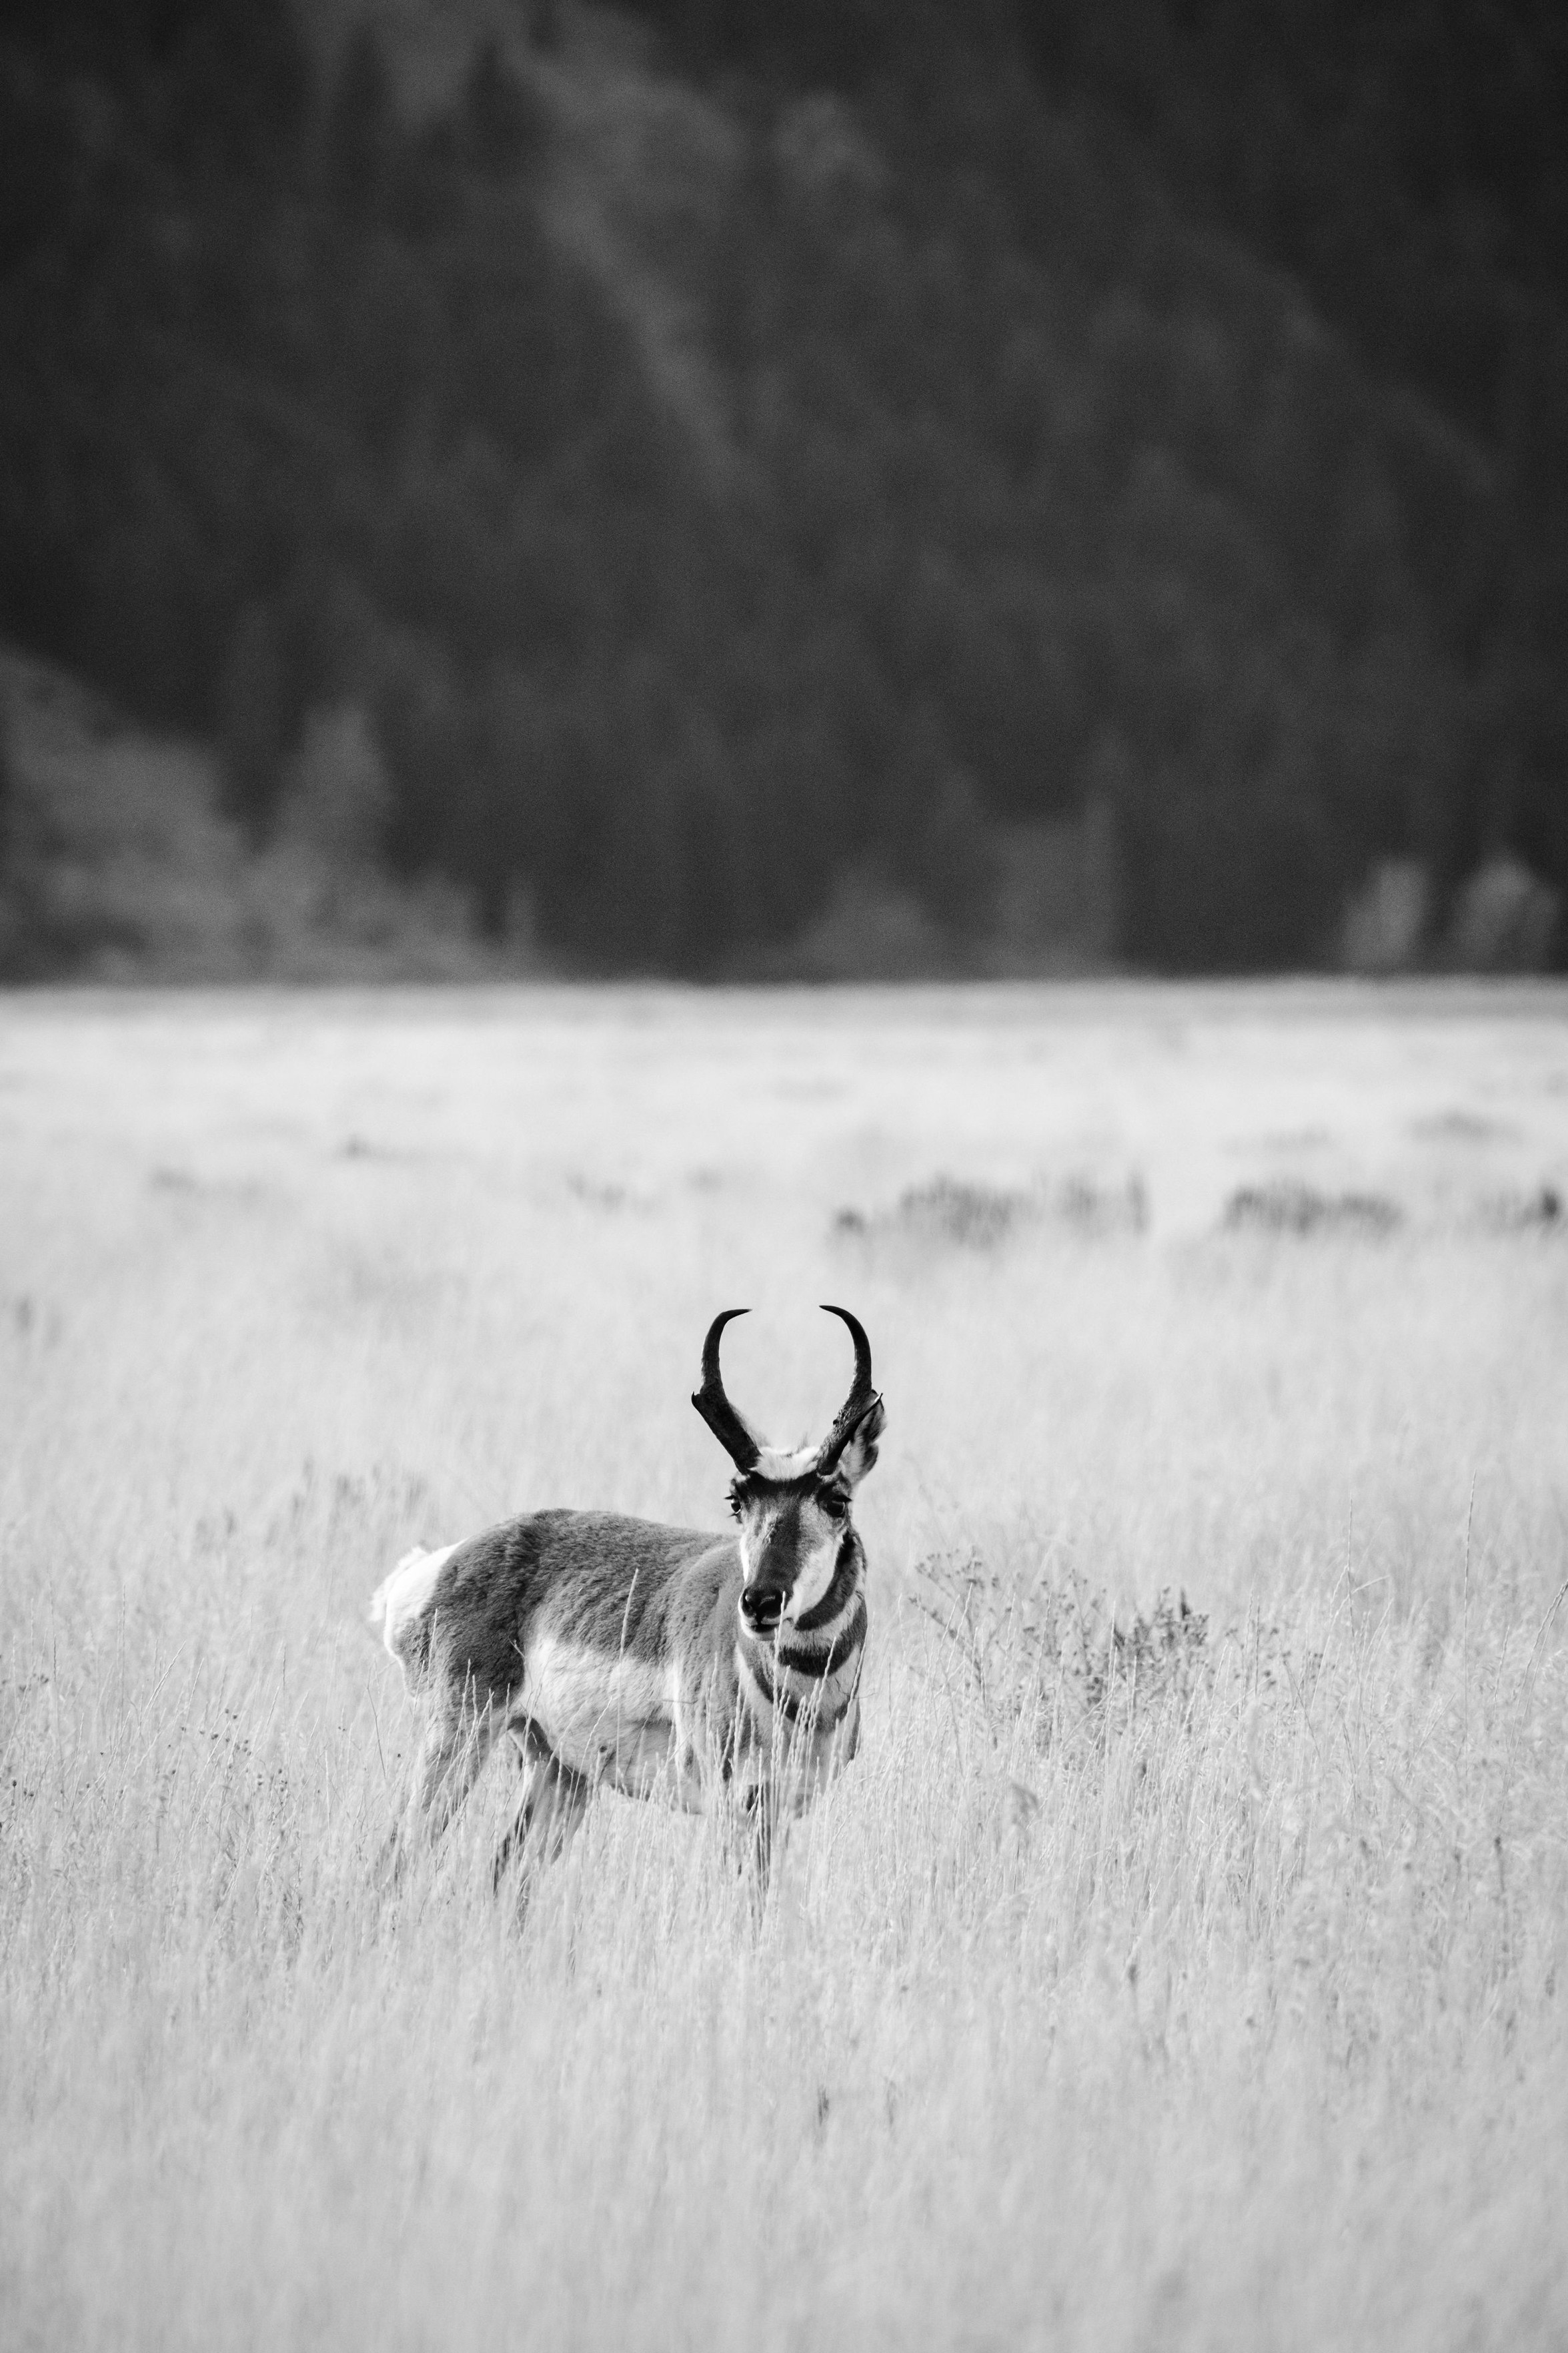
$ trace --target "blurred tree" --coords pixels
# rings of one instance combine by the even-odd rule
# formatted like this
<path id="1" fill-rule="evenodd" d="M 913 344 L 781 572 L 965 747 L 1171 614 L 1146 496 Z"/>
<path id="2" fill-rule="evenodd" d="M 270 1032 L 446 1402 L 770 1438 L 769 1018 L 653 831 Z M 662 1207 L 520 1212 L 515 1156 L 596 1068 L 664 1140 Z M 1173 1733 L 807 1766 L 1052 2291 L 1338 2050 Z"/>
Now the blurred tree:
<path id="1" fill-rule="evenodd" d="M 323 129 L 323 156 L 327 188 L 333 203 L 347 220 L 362 221 L 377 214 L 384 198 L 395 142 L 392 85 L 379 32 L 368 16 L 353 27 L 342 47 L 327 103 Z"/>
<path id="2" fill-rule="evenodd" d="M 4 883 L 11 861 L 16 805 L 16 790 L 12 744 L 13 718 L 11 691 L 7 681 L 0 677 L 0 886 Z"/>
<path id="3" fill-rule="evenodd" d="M 532 47 L 547 55 L 555 53 L 561 46 L 562 31 L 560 0 L 525 0 L 525 14 L 528 35 Z"/>
<path id="4" fill-rule="evenodd" d="M 174 18 L 159 76 L 163 142 L 174 160 L 206 177 L 270 183 L 289 167 L 308 119 L 312 84 L 311 62 L 300 23 L 289 0 L 209 0 Z"/>
<path id="5" fill-rule="evenodd" d="M 986 815 L 971 777 L 963 769 L 950 768 L 943 774 L 919 819 L 912 864 L 920 896 L 935 921 L 959 940 L 979 940 L 984 934 L 992 912 L 996 880 L 995 857 Z"/>
<path id="6" fill-rule="evenodd" d="M 373 718 L 388 779 L 390 801 L 384 829 L 388 859 L 395 868 L 410 875 L 437 869 L 450 859 L 454 847 L 452 815 L 458 804 L 468 745 L 458 682 L 438 642 L 410 630 L 387 638 L 373 690 Z"/>
<path id="7" fill-rule="evenodd" d="M 220 751 L 227 804 L 255 838 L 266 835 L 276 809 L 290 730 L 287 678 L 277 616 L 269 606 L 258 603 L 247 607 L 239 618 L 225 660 L 218 691 Z"/>
<path id="8" fill-rule="evenodd" d="M 465 87 L 462 121 L 468 157 L 473 169 L 489 179 L 509 178 L 537 160 L 544 145 L 545 118 L 534 94 L 511 68 L 493 30 L 483 34 L 475 46 Z"/>

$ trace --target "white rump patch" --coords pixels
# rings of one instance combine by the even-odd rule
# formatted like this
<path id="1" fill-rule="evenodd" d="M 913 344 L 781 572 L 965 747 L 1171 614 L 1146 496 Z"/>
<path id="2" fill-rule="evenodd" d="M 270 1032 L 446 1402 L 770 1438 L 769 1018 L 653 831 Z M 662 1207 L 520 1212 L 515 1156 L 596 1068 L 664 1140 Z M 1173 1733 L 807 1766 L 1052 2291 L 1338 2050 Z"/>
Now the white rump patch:
<path id="1" fill-rule="evenodd" d="M 429 1606 L 439 1573 L 458 1546 L 454 1544 L 433 1551 L 417 1546 L 406 1553 L 373 1595 L 368 1614 L 371 1624 L 378 1629 L 388 1652 L 396 1659 L 408 1679 L 402 1647 L 411 1627 L 422 1617 Z"/>

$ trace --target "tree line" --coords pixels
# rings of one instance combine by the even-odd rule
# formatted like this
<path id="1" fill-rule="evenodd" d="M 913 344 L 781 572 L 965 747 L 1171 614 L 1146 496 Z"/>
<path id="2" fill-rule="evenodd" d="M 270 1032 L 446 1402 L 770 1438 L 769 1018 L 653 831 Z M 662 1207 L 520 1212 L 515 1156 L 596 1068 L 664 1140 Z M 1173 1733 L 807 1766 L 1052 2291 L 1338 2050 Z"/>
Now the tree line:
<path id="1" fill-rule="evenodd" d="M 962 958 L 985 936 L 1006 828 L 1100 811 L 1116 839 L 1121 953 L 1163 969 L 1268 968 L 1322 957 L 1347 895 L 1379 857 L 1419 858 L 1443 897 L 1489 851 L 1507 848 L 1568 888 L 1568 304 L 1563 49 L 1529 11 L 1441 12 L 1112 0 L 1100 6 L 676 0 L 650 6 L 667 69 L 697 80 L 732 133 L 658 259 L 684 301 L 717 402 L 694 418 L 660 386 L 614 291 L 550 227 L 553 121 L 521 48 L 482 38 L 449 105 L 412 115 L 372 19 L 323 57 L 287 0 L 27 0 L 0 39 L 0 628 L 77 668 L 146 718 L 214 732 L 234 810 L 263 839 L 310 713 L 352 700 L 369 712 L 388 782 L 376 852 L 395 871 L 455 878 L 491 931 L 526 892 L 544 945 L 569 968 L 716 974 L 784 949 L 853 869 L 906 890 Z"/>

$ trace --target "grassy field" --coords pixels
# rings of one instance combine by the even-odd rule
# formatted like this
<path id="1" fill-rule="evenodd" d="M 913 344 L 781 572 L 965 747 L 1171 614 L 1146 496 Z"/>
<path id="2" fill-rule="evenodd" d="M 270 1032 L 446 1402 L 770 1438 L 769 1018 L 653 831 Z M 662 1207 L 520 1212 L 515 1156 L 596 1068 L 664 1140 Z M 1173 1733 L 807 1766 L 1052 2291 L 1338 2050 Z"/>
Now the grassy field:
<path id="1" fill-rule="evenodd" d="M 1322 989 L 715 997 L 644 993 L 10 998 L 0 1007 L 0 2325 L 6 2348 L 424 2347 L 1542 2348 L 1568 2342 L 1568 995 Z M 549 1502 L 721 1524 L 727 1464 L 687 1402 L 710 1314 L 749 1302 L 725 1348 L 731 1391 L 780 1436 L 827 1419 L 849 1370 L 823 1298 L 854 1306 L 870 1329 L 889 1429 L 858 1514 L 872 1558 L 872 1640 L 862 1757 L 792 1845 L 757 1932 L 710 1827 L 607 1797 L 518 1932 L 487 1894 L 503 1774 L 398 1904 L 377 1900 L 369 1872 L 417 1733 L 412 1708 L 363 1621 L 368 1590 L 400 1551 Z"/>

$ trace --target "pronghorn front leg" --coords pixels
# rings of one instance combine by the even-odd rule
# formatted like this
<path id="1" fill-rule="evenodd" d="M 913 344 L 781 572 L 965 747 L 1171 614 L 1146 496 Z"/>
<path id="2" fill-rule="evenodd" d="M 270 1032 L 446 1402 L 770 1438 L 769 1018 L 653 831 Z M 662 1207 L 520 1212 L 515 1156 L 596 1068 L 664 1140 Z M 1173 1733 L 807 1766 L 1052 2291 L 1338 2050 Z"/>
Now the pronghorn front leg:
<path id="1" fill-rule="evenodd" d="M 410 1845 L 421 1838 L 434 1845 L 462 1807 L 486 1763 L 505 1719 L 491 1704 L 477 1709 L 469 1694 L 442 1706 L 423 1739 L 416 1766 L 416 1783 L 403 1820 L 395 1826 L 382 1848 L 377 1871 L 384 1885 L 400 1880 Z"/>
<path id="2" fill-rule="evenodd" d="M 559 1858 L 581 1824 L 594 1789 L 587 1778 L 564 1761 L 552 1748 L 530 1717 L 512 1720 L 507 1728 L 516 1745 L 523 1778 L 523 1795 L 514 1824 L 497 1850 L 492 1876 L 498 1894 L 507 1871 L 517 1862 L 523 1866 L 517 1896 L 520 1915 L 526 1904 L 529 1883 L 536 1865 Z"/>
<path id="3" fill-rule="evenodd" d="M 765 1906 L 779 1831 L 775 1793 L 769 1784 L 748 1787 L 741 1800 L 742 1818 L 739 1824 L 738 1852 L 739 1866 L 748 1883 L 753 1910 L 759 1920 Z"/>

